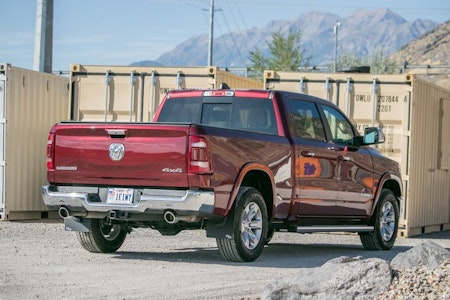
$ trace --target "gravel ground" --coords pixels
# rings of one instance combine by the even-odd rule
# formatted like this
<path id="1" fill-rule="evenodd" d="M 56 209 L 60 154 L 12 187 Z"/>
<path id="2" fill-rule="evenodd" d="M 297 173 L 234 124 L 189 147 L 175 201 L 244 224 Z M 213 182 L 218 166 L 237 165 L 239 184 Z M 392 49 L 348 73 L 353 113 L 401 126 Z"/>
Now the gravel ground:
<path id="1" fill-rule="evenodd" d="M 389 289 L 380 295 L 379 299 L 387 300 L 392 299 L 400 300 L 419 299 L 435 300 L 444 299 L 450 299 L 450 260 L 447 260 L 439 267 L 435 269 L 431 269 L 426 267 L 416 267 L 410 270 L 403 271 L 396 273 Z"/>
<path id="2" fill-rule="evenodd" d="M 95 254 L 85 251 L 79 244 L 74 233 L 64 231 L 62 221 L 50 221 L 46 222 L 0 222 L 0 299 L 186 299 L 258 299 L 266 285 L 275 279 L 296 274 L 298 268 L 307 268 L 318 267 L 330 259 L 342 256 L 378 257 L 390 261 L 396 254 L 408 250 L 428 239 L 450 250 L 450 231 L 428 234 L 413 238 L 399 238 L 391 251 L 367 251 L 362 248 L 358 236 L 353 234 L 311 234 L 277 233 L 257 261 L 250 263 L 232 263 L 223 260 L 213 239 L 206 238 L 204 231 L 186 231 L 174 236 L 162 236 L 156 231 L 149 229 L 137 229 L 132 232 L 118 252 L 111 254 Z"/>

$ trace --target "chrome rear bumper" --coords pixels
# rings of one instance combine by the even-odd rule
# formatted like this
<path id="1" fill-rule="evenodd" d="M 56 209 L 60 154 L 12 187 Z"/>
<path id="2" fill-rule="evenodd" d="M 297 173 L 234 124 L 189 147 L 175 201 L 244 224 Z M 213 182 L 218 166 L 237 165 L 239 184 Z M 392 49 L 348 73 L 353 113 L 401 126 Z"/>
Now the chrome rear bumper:
<path id="1" fill-rule="evenodd" d="M 179 215 L 205 216 L 206 217 L 213 214 L 214 206 L 214 193 L 211 191 L 189 190 L 141 189 L 135 189 L 132 204 L 110 204 L 106 203 L 108 188 L 87 187 L 79 186 L 54 186 L 46 185 L 42 187 L 42 197 L 45 204 L 49 209 L 57 209 L 63 206 L 71 210 L 77 211 L 98 212 L 107 212 L 116 210 L 131 213 L 150 213 L 155 214 L 162 213 L 168 210 L 174 211 Z"/>

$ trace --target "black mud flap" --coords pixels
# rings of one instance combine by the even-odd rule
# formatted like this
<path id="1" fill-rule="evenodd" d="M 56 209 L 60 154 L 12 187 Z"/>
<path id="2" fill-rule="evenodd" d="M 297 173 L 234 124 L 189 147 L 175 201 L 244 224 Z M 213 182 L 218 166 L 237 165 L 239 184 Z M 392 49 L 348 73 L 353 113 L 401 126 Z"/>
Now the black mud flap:
<path id="1" fill-rule="evenodd" d="M 222 238 L 220 239 L 226 238 L 231 239 L 233 235 L 233 225 L 234 221 L 233 217 L 230 216 L 233 214 L 229 214 L 231 215 L 227 217 L 220 223 L 207 222 L 206 227 L 206 236 L 212 238 Z"/>
<path id="2" fill-rule="evenodd" d="M 71 217 L 68 217 L 64 218 L 64 222 L 65 230 L 67 231 L 90 232 L 89 228 L 91 227 L 91 221 L 92 220 L 83 218 L 73 217 L 69 216 Z"/>

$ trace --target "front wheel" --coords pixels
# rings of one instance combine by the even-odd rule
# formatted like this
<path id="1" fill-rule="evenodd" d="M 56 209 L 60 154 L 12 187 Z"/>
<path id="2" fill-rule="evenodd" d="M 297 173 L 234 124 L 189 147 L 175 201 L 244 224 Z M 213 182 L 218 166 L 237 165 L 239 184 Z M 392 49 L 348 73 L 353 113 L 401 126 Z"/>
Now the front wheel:
<path id="1" fill-rule="evenodd" d="M 368 250 L 388 250 L 392 248 L 396 239 L 398 229 L 399 209 L 395 195 L 390 190 L 382 189 L 380 198 L 375 217 L 374 232 L 368 233 L 360 233 L 360 239 L 364 248 Z"/>
<path id="2" fill-rule="evenodd" d="M 126 227 L 120 224 L 111 224 L 107 223 L 105 219 L 91 219 L 90 221 L 89 232 L 77 232 L 77 237 L 82 247 L 90 252 L 99 253 L 111 253 L 116 251 L 120 248 L 124 241 L 127 235 L 128 231 Z"/>
<path id="3" fill-rule="evenodd" d="M 225 259 L 236 262 L 248 262 L 256 260 L 262 252 L 265 244 L 268 230 L 268 222 L 267 209 L 263 198 L 260 192 L 253 188 L 249 187 L 242 187 L 237 195 L 234 213 L 233 233 L 232 237 L 216 239 L 220 252 Z"/>

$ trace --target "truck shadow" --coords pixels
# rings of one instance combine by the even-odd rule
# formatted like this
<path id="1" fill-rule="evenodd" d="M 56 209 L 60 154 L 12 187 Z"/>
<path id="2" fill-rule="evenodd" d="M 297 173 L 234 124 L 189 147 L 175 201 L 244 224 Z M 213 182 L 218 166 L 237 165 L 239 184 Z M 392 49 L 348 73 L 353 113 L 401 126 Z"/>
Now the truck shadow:
<path id="1" fill-rule="evenodd" d="M 394 246 L 390 251 L 369 251 L 358 245 L 308 244 L 270 243 L 265 248 L 262 254 L 256 261 L 248 263 L 239 263 L 229 262 L 223 259 L 217 247 L 193 248 L 174 248 L 165 252 L 116 252 L 112 257 L 116 259 L 127 260 L 142 260 L 168 262 L 184 262 L 196 264 L 208 264 L 237 265 L 241 266 L 246 265 L 250 267 L 289 268 L 310 268 L 319 267 L 329 260 L 343 256 L 353 257 L 360 256 L 364 258 L 380 258 L 387 261 L 392 260 L 398 253 L 406 251 L 412 248 L 408 246 Z"/>
<path id="2" fill-rule="evenodd" d="M 321 266 L 329 260 L 344 256 L 350 257 L 379 258 L 388 261 L 392 260 L 398 253 L 406 251 L 412 248 L 407 246 L 394 246 L 390 251 L 373 251 L 365 250 L 361 245 L 335 244 L 309 244 L 296 245 L 281 243 L 274 243 L 267 246 L 260 258 L 262 266 L 267 267 L 273 265 L 274 267 L 295 268 L 312 268 Z"/>

